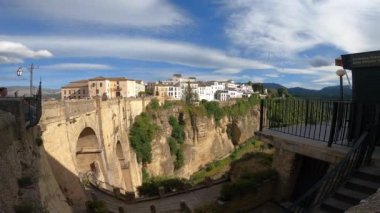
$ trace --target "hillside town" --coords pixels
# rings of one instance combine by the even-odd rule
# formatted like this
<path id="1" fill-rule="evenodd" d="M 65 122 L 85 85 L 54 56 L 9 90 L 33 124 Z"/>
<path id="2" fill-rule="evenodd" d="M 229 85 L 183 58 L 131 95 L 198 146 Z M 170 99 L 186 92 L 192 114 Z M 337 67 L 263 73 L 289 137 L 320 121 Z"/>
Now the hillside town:
<path id="1" fill-rule="evenodd" d="M 253 94 L 264 96 L 268 92 L 265 90 L 260 92 L 259 90 L 254 91 L 252 85 L 247 83 L 236 83 L 232 80 L 222 81 L 201 81 L 194 77 L 185 77 L 180 74 L 174 74 L 171 79 L 154 82 L 149 82 L 146 84 L 141 80 L 134 80 L 123 77 L 97 77 L 85 80 L 80 80 L 71 82 L 61 88 L 61 100 L 69 100 L 88 99 L 96 97 L 100 97 L 103 99 L 109 99 L 121 97 L 131 98 L 146 95 L 151 95 L 166 100 L 184 100 L 186 92 L 194 94 L 195 99 L 199 101 L 203 100 L 212 101 L 227 101 L 231 99 L 235 99 L 249 97 Z"/>

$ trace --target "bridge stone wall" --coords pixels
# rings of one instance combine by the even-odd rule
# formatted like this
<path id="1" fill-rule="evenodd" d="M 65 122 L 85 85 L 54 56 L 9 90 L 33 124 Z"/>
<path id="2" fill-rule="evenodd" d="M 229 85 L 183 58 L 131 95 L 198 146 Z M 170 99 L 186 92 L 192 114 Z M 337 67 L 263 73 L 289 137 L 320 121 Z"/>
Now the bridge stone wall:
<path id="1" fill-rule="evenodd" d="M 101 158 L 101 162 L 105 171 L 101 179 L 115 187 L 119 187 L 129 192 L 135 192 L 137 186 L 141 185 L 142 178 L 140 166 L 137 162 L 135 154 L 130 149 L 128 138 L 128 129 L 132 124 L 135 117 L 145 110 L 146 105 L 150 102 L 150 98 L 138 98 L 134 99 L 114 99 L 103 101 L 99 99 L 62 102 L 60 101 L 51 101 L 43 103 L 43 114 L 40 122 L 43 133 L 44 147 L 51 158 L 53 171 L 60 186 L 68 199 L 72 200 L 73 204 L 82 203 L 86 198 L 78 178 L 80 176 L 76 159 L 77 151 L 77 142 L 80 134 L 86 128 L 91 128 L 95 133 L 99 147 Z M 119 141 L 122 148 L 123 158 L 119 159 L 116 154 L 116 145 Z"/>

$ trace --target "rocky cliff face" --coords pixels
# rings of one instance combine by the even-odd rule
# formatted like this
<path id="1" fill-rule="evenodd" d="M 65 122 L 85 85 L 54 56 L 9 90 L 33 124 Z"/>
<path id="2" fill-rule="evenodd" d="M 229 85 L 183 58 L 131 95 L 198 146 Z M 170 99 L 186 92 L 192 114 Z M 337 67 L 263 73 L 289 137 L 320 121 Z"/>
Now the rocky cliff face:
<path id="1" fill-rule="evenodd" d="M 156 122 L 160 127 L 160 131 L 156 138 L 152 141 L 152 162 L 147 165 L 147 171 L 154 176 L 160 175 L 169 176 L 173 175 L 179 177 L 188 178 L 195 172 L 208 163 L 226 156 L 232 152 L 234 145 L 228 134 L 228 125 L 232 125 L 233 121 L 237 124 L 237 130 L 240 134 L 237 143 L 241 143 L 254 136 L 254 132 L 258 130 L 259 126 L 259 111 L 258 107 L 254 107 L 247 113 L 243 116 L 233 119 L 224 116 L 218 124 L 216 124 L 213 117 L 208 117 L 205 115 L 192 115 L 188 112 L 178 108 L 156 112 Z M 171 134 L 172 129 L 168 122 L 169 116 L 179 117 L 180 113 L 183 113 L 185 135 L 185 141 L 183 146 L 184 160 L 184 166 L 177 170 L 174 169 L 174 162 L 176 157 L 171 155 L 167 139 Z"/>
<path id="2" fill-rule="evenodd" d="M 20 119 L 20 114 L 16 115 L 0 110 L 0 151 L 0 178 L 1 182 L 0 187 L 0 212 L 12 212 L 16 211 L 23 212 L 71 212 L 71 209 L 61 191 L 53 175 L 43 147 L 39 139 L 41 133 L 38 127 L 25 128 L 25 123 Z M 14 108 L 19 109 L 21 102 L 9 102 L 9 106 L 14 105 Z"/>

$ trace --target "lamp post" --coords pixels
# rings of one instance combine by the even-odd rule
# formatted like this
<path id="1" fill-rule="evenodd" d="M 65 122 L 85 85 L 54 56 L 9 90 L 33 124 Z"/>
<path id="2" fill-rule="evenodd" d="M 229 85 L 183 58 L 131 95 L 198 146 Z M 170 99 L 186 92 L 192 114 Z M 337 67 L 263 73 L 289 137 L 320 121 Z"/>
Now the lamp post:
<path id="1" fill-rule="evenodd" d="M 340 69 L 336 71 L 337 76 L 339 76 L 340 80 L 340 99 L 343 100 L 343 77 L 346 73 L 346 71 L 344 69 Z"/>
<path id="2" fill-rule="evenodd" d="M 29 68 L 30 72 L 30 96 L 33 97 L 33 71 L 35 68 L 33 64 L 31 64 Z M 18 77 L 22 76 L 23 72 L 23 67 L 19 67 L 16 72 Z"/>

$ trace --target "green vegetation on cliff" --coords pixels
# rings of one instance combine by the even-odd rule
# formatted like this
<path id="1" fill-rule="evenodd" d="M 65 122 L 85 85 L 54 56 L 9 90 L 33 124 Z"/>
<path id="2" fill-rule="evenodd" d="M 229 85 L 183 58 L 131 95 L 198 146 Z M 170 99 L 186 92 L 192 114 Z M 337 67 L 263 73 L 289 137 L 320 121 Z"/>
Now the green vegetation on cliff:
<path id="1" fill-rule="evenodd" d="M 224 116 L 228 116 L 231 122 L 227 127 L 227 133 L 229 137 L 236 146 L 239 142 L 241 133 L 236 121 L 241 117 L 247 115 L 259 103 L 259 99 L 254 96 L 237 100 L 233 100 L 234 104 L 228 104 L 224 103 L 225 106 L 221 106 L 219 102 L 211 101 L 212 102 L 202 101 L 198 106 L 179 101 L 165 101 L 165 103 L 161 105 L 157 99 L 152 99 L 145 112 L 136 117 L 129 134 L 130 143 L 136 154 L 138 162 L 145 164 L 152 162 L 152 147 L 151 143 L 158 133 L 159 126 L 168 122 L 172 128 L 172 131 L 167 140 L 170 149 L 171 155 L 175 156 L 175 161 L 173 162 L 175 170 L 183 167 L 185 161 L 184 150 L 184 144 L 186 140 L 185 127 L 185 121 L 184 117 L 189 118 L 191 126 L 195 134 L 197 130 L 197 119 L 201 119 L 206 117 L 213 118 L 216 126 L 220 126 L 220 121 Z"/>
<path id="2" fill-rule="evenodd" d="M 200 107 L 203 107 L 208 117 L 213 117 L 215 121 L 215 122 L 218 126 L 220 121 L 223 117 L 223 116 L 227 116 L 232 119 L 236 119 L 246 115 L 252 108 L 256 106 L 260 103 L 260 99 L 256 96 L 253 95 L 252 97 L 246 98 L 236 100 L 234 104 L 232 105 L 221 107 L 219 103 L 220 102 L 212 101 L 209 102 L 204 100 L 201 103 Z M 199 110 L 197 111 L 201 110 L 203 109 L 197 109 Z"/>
<path id="3" fill-rule="evenodd" d="M 184 124 L 183 115 L 184 114 L 180 114 L 179 119 L 175 118 L 174 116 L 170 116 L 169 119 L 169 123 L 172 127 L 172 131 L 171 135 L 172 136 L 167 139 L 169 145 L 171 154 L 176 156 L 176 160 L 174 163 L 174 167 L 176 170 L 180 168 L 184 165 L 184 159 L 183 148 L 182 146 L 185 140 Z"/>
<path id="4" fill-rule="evenodd" d="M 157 132 L 158 127 L 153 121 L 151 117 L 146 113 L 142 113 L 141 115 L 137 116 L 130 131 L 129 137 L 132 148 L 135 150 L 138 162 L 149 163 L 150 163 L 152 159 L 152 155 L 151 150 L 152 152 L 151 141 L 153 140 L 156 130 Z"/>

